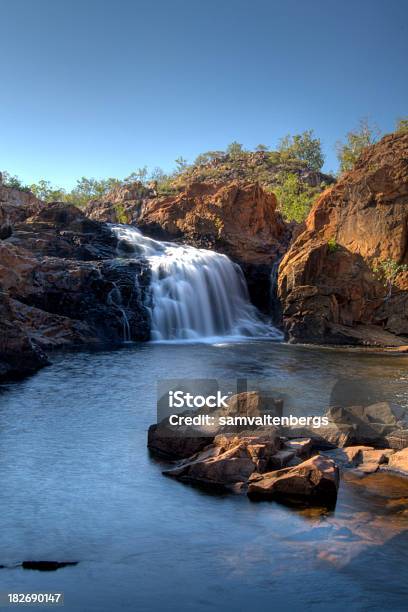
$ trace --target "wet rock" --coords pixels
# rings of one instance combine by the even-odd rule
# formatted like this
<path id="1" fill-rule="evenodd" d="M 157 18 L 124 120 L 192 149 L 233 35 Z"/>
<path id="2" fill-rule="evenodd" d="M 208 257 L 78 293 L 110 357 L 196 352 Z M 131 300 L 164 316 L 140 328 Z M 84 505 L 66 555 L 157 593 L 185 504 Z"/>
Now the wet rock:
<path id="1" fill-rule="evenodd" d="M 388 464 L 388 467 L 392 470 L 396 471 L 408 476 L 408 448 L 404 448 L 404 449 L 397 452 L 390 456 Z"/>
<path id="2" fill-rule="evenodd" d="M 248 495 L 251 499 L 261 499 L 274 500 L 291 503 L 306 503 L 311 505 L 332 504 L 336 501 L 339 482 L 339 470 L 333 460 L 317 455 L 297 466 L 262 474 L 253 474 L 249 480 Z"/>
<path id="3" fill-rule="evenodd" d="M 367 474 L 376 472 L 381 466 L 387 464 L 390 458 L 395 452 L 393 449 L 375 449 L 372 447 L 359 445 L 361 446 L 353 446 L 341 449 L 336 449 L 332 451 L 322 452 L 323 455 L 332 459 L 340 466 L 343 468 L 353 468 L 359 471 Z"/>
<path id="4" fill-rule="evenodd" d="M 269 435 L 269 430 L 265 431 L 255 425 L 252 429 L 246 425 L 204 426 L 198 427 L 181 425 L 171 426 L 167 417 L 158 424 L 150 426 L 148 432 L 148 448 L 152 451 L 169 458 L 180 459 L 188 458 L 213 442 L 216 435 L 221 434 L 239 434 Z M 220 417 L 237 417 L 241 416 L 260 417 L 267 413 L 273 416 L 282 416 L 283 401 L 266 394 L 251 391 L 237 394 L 230 397 L 225 407 L 211 411 L 211 415 L 217 422 Z M 194 416 L 208 413 L 208 409 L 198 409 L 200 410 L 183 412 L 184 416 Z M 270 431 L 276 431 L 272 427 Z"/>
<path id="5" fill-rule="evenodd" d="M 48 359 L 42 350 L 32 342 L 22 326 L 15 321 L 13 310 L 11 306 L 10 301 L 6 294 L 0 290 L 0 381 L 3 381 L 20 378 L 32 374 L 49 363 Z"/>
<path id="6" fill-rule="evenodd" d="M 88 343 L 118 344 L 128 340 L 147 340 L 150 336 L 150 316 L 148 308 L 150 271 L 144 259 L 119 260 L 116 253 L 117 239 L 108 226 L 89 219 L 76 207 L 62 203 L 56 203 L 45 206 L 21 192 L 21 201 L 12 205 L 13 215 L 8 216 L 12 231 L 0 241 L 0 288 L 3 292 L 3 335 L 0 341 L 0 378 L 4 380 L 29 374 L 48 362 L 42 350 L 72 346 Z M 0 211 L 4 206 L 0 200 Z"/>
<path id="7" fill-rule="evenodd" d="M 164 421 L 159 424 L 154 424 L 149 427 L 147 445 L 150 451 L 167 458 L 174 459 L 182 459 L 190 457 L 203 449 L 213 441 L 214 436 L 204 435 L 199 431 L 195 431 L 190 427 L 178 427 L 176 430 L 168 424 L 168 421 Z"/>
<path id="8" fill-rule="evenodd" d="M 373 445 L 379 447 L 386 447 L 388 441 L 387 437 L 400 430 L 404 427 L 405 420 L 407 417 L 405 409 L 398 406 L 392 406 L 384 401 L 376 404 L 365 406 L 331 407 L 327 413 L 328 419 L 338 427 L 344 429 L 349 429 L 349 437 L 347 445 Z"/>
<path id="9" fill-rule="evenodd" d="M 263 472 L 270 464 L 270 460 L 280 447 L 280 440 L 275 431 L 269 433 L 262 436 L 251 435 L 245 436 L 216 436 L 212 445 L 209 446 L 189 459 L 181 462 L 175 467 L 162 473 L 168 476 L 176 478 L 182 481 L 215 487 L 229 487 L 241 483 L 245 483 L 253 472 L 258 471 Z"/>
<path id="10" fill-rule="evenodd" d="M 78 561 L 65 561 L 61 562 L 55 561 L 23 561 L 21 565 L 22 568 L 27 570 L 50 571 L 55 571 L 61 568 L 69 566 L 74 566 L 78 564 Z"/>

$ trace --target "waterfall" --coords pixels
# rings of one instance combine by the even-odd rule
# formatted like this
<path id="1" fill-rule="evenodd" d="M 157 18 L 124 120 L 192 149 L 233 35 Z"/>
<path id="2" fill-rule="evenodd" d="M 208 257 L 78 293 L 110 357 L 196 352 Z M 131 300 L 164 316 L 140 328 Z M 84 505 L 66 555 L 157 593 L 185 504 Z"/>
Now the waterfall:
<path id="1" fill-rule="evenodd" d="M 183 245 L 157 241 L 144 236 L 138 229 L 127 226 L 117 225 L 112 227 L 119 240 L 119 252 L 126 257 L 141 256 L 146 257 L 151 269 L 151 339 L 157 341 L 193 340 L 213 340 L 227 337 L 231 339 L 243 337 L 281 339 L 280 332 L 262 320 L 256 308 L 250 303 L 246 284 L 241 268 L 226 256 L 215 252 Z"/>

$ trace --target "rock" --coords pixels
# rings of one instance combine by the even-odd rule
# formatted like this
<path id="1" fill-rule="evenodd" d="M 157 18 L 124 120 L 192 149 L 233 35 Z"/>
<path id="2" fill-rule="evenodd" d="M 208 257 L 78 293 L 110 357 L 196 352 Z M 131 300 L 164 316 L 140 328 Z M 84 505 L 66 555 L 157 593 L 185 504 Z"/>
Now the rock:
<path id="1" fill-rule="evenodd" d="M 279 253 L 283 253 L 284 245 L 288 243 L 289 233 L 280 215 L 276 210 L 276 199 L 274 195 L 263 191 L 258 184 L 242 185 L 236 182 L 225 184 L 192 183 L 180 194 L 150 201 L 146 205 L 138 222 L 140 228 L 146 232 L 170 239 L 181 239 L 205 248 L 209 247 L 226 254 L 236 261 L 248 264 L 272 264 Z"/>
<path id="2" fill-rule="evenodd" d="M 265 435 L 232 436 L 216 436 L 212 445 L 208 446 L 202 451 L 180 463 L 174 468 L 164 471 L 165 475 L 176 478 L 182 481 L 215 487 L 229 487 L 241 483 L 245 483 L 253 472 L 266 470 L 271 458 L 280 448 L 280 441 L 275 431 Z"/>
<path id="3" fill-rule="evenodd" d="M 230 435 L 235 434 L 246 435 L 268 435 L 276 429 L 272 428 L 262 432 L 259 427 L 249 428 L 245 425 L 229 426 L 208 426 L 198 427 L 181 425 L 171 426 L 167 417 L 159 423 L 159 424 L 150 426 L 148 432 L 148 446 L 150 450 L 164 456 L 175 459 L 182 459 L 190 457 L 213 442 L 216 435 L 221 434 Z M 243 392 L 230 397 L 227 403 L 227 407 L 211 411 L 211 415 L 217 420 L 222 416 L 261 416 L 266 413 L 276 416 L 282 415 L 283 401 L 258 392 Z M 209 413 L 208 407 L 194 411 L 186 411 L 181 414 L 193 416 Z"/>
<path id="4" fill-rule="evenodd" d="M 159 424 L 154 424 L 149 427 L 147 445 L 150 451 L 167 458 L 174 459 L 182 459 L 190 457 L 203 449 L 213 441 L 214 436 L 202 435 L 199 431 L 195 431 L 190 427 L 178 427 L 176 430 L 169 425 L 168 421 L 164 421 Z"/>
<path id="5" fill-rule="evenodd" d="M 148 307 L 150 270 L 143 258 L 136 260 L 117 259 L 117 239 L 107 225 L 89 219 L 76 207 L 62 203 L 44 205 L 26 194 L 21 196 L 21 204 L 13 203 L 14 216 L 10 217 L 11 233 L 0 241 L 0 288 L 3 292 L 2 308 L 4 312 L 3 325 L 3 338 L 0 342 L 2 380 L 29 374 L 48 362 L 42 350 L 72 346 L 88 343 L 121 343 L 127 340 L 147 340 L 150 336 L 150 317 Z"/>
<path id="6" fill-rule="evenodd" d="M 389 441 L 387 437 L 400 430 L 406 416 L 406 412 L 403 408 L 396 406 L 392 406 L 385 402 L 365 406 L 331 407 L 326 414 L 331 423 L 342 429 L 348 429 L 348 440 L 347 445 L 364 444 L 386 447 Z"/>
<path id="7" fill-rule="evenodd" d="M 386 464 L 391 456 L 395 451 L 392 449 L 380 449 L 378 450 L 368 446 L 352 446 L 346 448 L 323 452 L 322 454 L 327 457 L 334 460 L 337 464 L 343 468 L 355 468 L 359 471 L 365 473 L 372 473 L 377 471 L 381 465 Z"/>
<path id="8" fill-rule="evenodd" d="M 276 416 L 281 418 L 283 410 L 283 400 L 275 398 L 271 395 L 255 391 L 244 392 L 231 396 L 227 403 L 228 406 L 216 410 L 211 413 L 216 419 L 223 417 L 262 417 L 266 414 L 272 417 Z M 218 428 L 218 433 L 236 433 L 247 430 L 257 431 L 261 428 L 255 425 L 251 428 L 247 424 L 239 425 L 232 426 L 228 425 Z"/>
<path id="9" fill-rule="evenodd" d="M 248 496 L 252 499 L 266 499 L 294 503 L 300 502 L 312 505 L 332 504 L 336 501 L 339 482 L 339 470 L 333 460 L 317 455 L 297 466 L 262 474 L 255 474 L 250 478 L 248 488 Z"/>
<path id="10" fill-rule="evenodd" d="M 21 325 L 16 323 L 10 301 L 5 293 L 0 290 L 0 381 L 3 381 L 20 378 L 32 374 L 49 363 L 47 358 L 41 349 L 33 344 Z"/>
<path id="11" fill-rule="evenodd" d="M 157 185 L 153 183 L 146 187 L 140 182 L 136 181 L 128 184 L 115 187 L 106 195 L 97 200 L 90 201 L 85 210 L 86 215 L 91 219 L 104 222 L 115 223 L 137 224 L 141 211 L 146 199 L 157 196 L 156 189 Z"/>
<path id="12" fill-rule="evenodd" d="M 69 566 L 74 566 L 78 564 L 78 561 L 60 561 L 62 562 L 56 561 L 24 561 L 20 564 L 22 568 L 27 570 L 50 571 L 55 571 L 61 568 Z"/>
<path id="13" fill-rule="evenodd" d="M 290 440 L 294 438 L 304 437 L 311 439 L 311 445 L 313 450 L 318 450 L 333 449 L 338 447 L 342 448 L 353 443 L 353 426 L 333 423 L 329 423 L 327 426 L 323 425 L 316 429 L 299 426 L 300 427 L 282 427 L 280 430 L 283 435 Z"/>
<path id="14" fill-rule="evenodd" d="M 23 221 L 34 214 L 38 212 L 47 205 L 34 196 L 31 192 L 5 186 L 0 181 L 0 240 L 5 239 L 10 236 L 13 230 L 13 226 L 17 223 Z"/>
<path id="15" fill-rule="evenodd" d="M 380 465 L 388 463 L 390 459 L 395 451 L 392 449 L 382 449 L 378 450 L 372 449 L 362 450 L 359 454 L 356 459 L 358 470 L 367 473 L 371 473 L 375 472 L 379 469 Z"/>
<path id="16" fill-rule="evenodd" d="M 24 221 L 14 225 L 12 234 L 7 241 L 7 245 L 14 245 L 25 250 L 36 256 L 45 256 L 79 260 L 84 261 L 97 261 L 116 258 L 118 240 L 109 227 L 105 224 L 88 219 L 81 210 L 72 205 L 61 203 L 54 203 L 49 205 Z"/>
<path id="17" fill-rule="evenodd" d="M 396 471 L 408 476 L 408 448 L 405 448 L 397 452 L 396 452 L 390 456 L 388 464 L 388 468 L 394 471 Z"/>
<path id="18" fill-rule="evenodd" d="M 407 344 L 408 324 L 408 272 L 402 273 L 396 278 L 391 298 L 387 297 L 387 291 L 373 272 L 373 267 L 389 259 L 399 264 L 408 264 L 407 234 L 408 212 L 406 204 L 408 193 L 408 168 L 405 162 L 408 155 L 408 134 L 391 134 L 365 150 L 353 170 L 342 177 L 336 184 L 321 195 L 311 211 L 306 223 L 306 229 L 295 240 L 281 262 L 278 279 L 278 294 L 282 304 L 283 322 L 289 341 L 341 344 L 373 344 L 379 346 L 395 346 Z M 372 326 L 379 326 L 375 333 Z M 392 336 L 383 335 L 383 330 Z"/>
<path id="19" fill-rule="evenodd" d="M 149 194 L 139 187 L 136 199 L 129 200 L 126 193 L 117 190 L 98 202 L 92 202 L 85 211 L 90 218 L 111 222 L 118 220 L 116 212 L 119 208 L 126 217 L 127 223 L 136 224 L 144 233 L 161 240 L 181 240 L 198 247 L 214 249 L 243 264 L 260 264 L 268 267 L 269 271 L 278 254 L 283 254 L 290 237 L 290 231 L 276 210 L 276 199 L 274 195 L 266 192 L 257 184 L 242 184 L 236 181 L 216 184 L 212 183 L 194 182 L 183 187 L 181 192 L 169 196 L 149 199 Z"/>
<path id="20" fill-rule="evenodd" d="M 296 456 L 301 457 L 307 457 L 312 451 L 313 444 L 311 438 L 293 438 L 285 442 L 285 448 L 291 450 L 295 451 Z"/>
<path id="21" fill-rule="evenodd" d="M 408 447 L 408 428 L 406 429 L 400 428 L 402 429 L 395 429 L 389 434 L 385 436 L 386 444 L 389 447 L 397 450 L 401 450 Z"/>
<path id="22" fill-rule="evenodd" d="M 25 304 L 16 300 L 10 300 L 10 304 L 13 312 L 15 322 L 19 322 L 34 346 L 39 347 L 45 351 L 60 348 L 77 346 L 82 344 L 98 342 L 98 338 L 87 323 L 66 317 L 49 313 L 45 311 Z"/>

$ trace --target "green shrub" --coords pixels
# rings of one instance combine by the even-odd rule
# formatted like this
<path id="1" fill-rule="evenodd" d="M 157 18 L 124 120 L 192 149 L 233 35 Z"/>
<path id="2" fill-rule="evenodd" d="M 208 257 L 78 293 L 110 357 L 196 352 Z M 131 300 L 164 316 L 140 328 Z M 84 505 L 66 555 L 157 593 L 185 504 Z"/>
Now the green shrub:
<path id="1" fill-rule="evenodd" d="M 398 276 L 402 273 L 408 271 L 408 266 L 404 264 L 400 264 L 396 261 L 390 258 L 389 258 L 378 263 L 373 269 L 374 273 L 387 289 L 387 298 L 391 297 L 393 286 Z"/>
<path id="2" fill-rule="evenodd" d="M 278 207 L 286 221 L 291 221 L 302 222 L 307 217 L 316 195 L 316 190 L 303 184 L 298 175 L 291 173 L 282 173 L 278 178 L 279 184 L 275 187 L 270 188 L 276 194 L 278 201 Z"/>
<path id="3" fill-rule="evenodd" d="M 355 130 L 348 133 L 346 138 L 346 142 L 337 142 L 336 147 L 337 155 L 340 165 L 340 172 L 346 172 L 352 170 L 356 162 L 365 148 L 377 142 L 380 135 L 378 127 L 370 125 L 367 119 L 362 119 L 359 123 L 359 127 Z"/>
<path id="4" fill-rule="evenodd" d="M 403 117 L 405 118 L 399 118 L 397 121 L 396 128 L 396 132 L 400 134 L 404 133 L 408 133 L 408 117 Z"/>
<path id="5" fill-rule="evenodd" d="M 338 250 L 339 246 L 335 238 L 333 237 L 331 237 L 327 242 L 328 251 L 331 253 L 335 253 Z"/>

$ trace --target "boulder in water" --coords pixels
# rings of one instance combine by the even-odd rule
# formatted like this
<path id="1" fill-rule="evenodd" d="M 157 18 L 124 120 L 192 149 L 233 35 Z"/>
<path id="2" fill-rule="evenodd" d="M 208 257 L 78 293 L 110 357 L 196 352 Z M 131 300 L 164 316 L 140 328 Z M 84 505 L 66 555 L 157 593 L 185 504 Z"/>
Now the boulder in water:
<path id="1" fill-rule="evenodd" d="M 336 501 L 339 482 L 339 471 L 334 461 L 319 455 L 317 455 L 297 466 L 262 474 L 253 474 L 249 480 L 248 495 L 251 499 L 263 499 L 294 503 L 306 503 L 311 505 L 332 504 Z"/>

